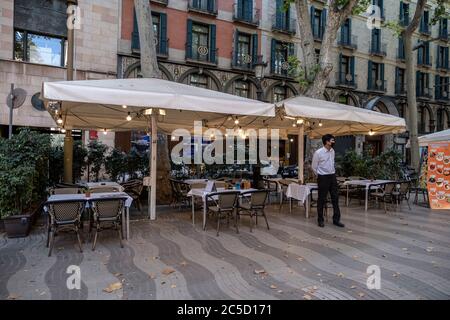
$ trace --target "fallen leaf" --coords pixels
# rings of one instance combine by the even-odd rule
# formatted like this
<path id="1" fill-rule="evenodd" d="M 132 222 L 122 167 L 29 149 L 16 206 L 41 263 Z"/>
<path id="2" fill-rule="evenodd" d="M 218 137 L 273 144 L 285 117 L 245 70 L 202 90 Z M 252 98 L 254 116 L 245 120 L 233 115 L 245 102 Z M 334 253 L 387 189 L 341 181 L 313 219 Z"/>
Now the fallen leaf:
<path id="1" fill-rule="evenodd" d="M 172 283 L 171 288 L 176 288 L 176 286 L 177 285 L 173 284 Z"/>
<path id="2" fill-rule="evenodd" d="M 111 284 L 106 288 L 102 290 L 105 292 L 110 293 L 111 293 L 122 288 L 122 283 L 120 282 L 116 282 Z"/>
<path id="3" fill-rule="evenodd" d="M 164 275 L 168 275 L 175 272 L 175 270 L 171 268 L 165 268 L 162 272 Z"/>
<path id="4" fill-rule="evenodd" d="M 354 289 L 357 287 L 354 285 L 353 285 L 349 288 Z"/>
<path id="5" fill-rule="evenodd" d="M 427 247 L 426 251 L 428 252 L 432 252 L 434 248 L 435 247 Z"/>
<path id="6" fill-rule="evenodd" d="M 337 274 L 337 276 L 342 278 L 343 276 L 344 278 L 344 274 L 341 272 Z"/>
<path id="7" fill-rule="evenodd" d="M 407 251 L 409 249 L 407 248 L 402 248 L 403 251 Z"/>
<path id="8" fill-rule="evenodd" d="M 12 293 L 6 298 L 9 300 L 16 300 L 20 298 L 20 296 L 18 294 Z"/>
<path id="9" fill-rule="evenodd" d="M 346 231 L 349 233 L 350 233 L 354 232 L 351 230 Z"/>
<path id="10" fill-rule="evenodd" d="M 180 265 L 185 266 L 187 265 L 187 262 L 186 261 L 182 261 L 180 264 Z"/>
<path id="11" fill-rule="evenodd" d="M 282 293 L 284 292 L 281 290 L 276 291 L 281 294 Z"/>
<path id="12" fill-rule="evenodd" d="M 306 300 L 312 300 L 312 297 L 309 295 L 305 294 L 304 296 L 303 294 L 303 298 Z"/>
<path id="13" fill-rule="evenodd" d="M 320 273 L 316 273 L 318 274 L 316 275 L 320 277 L 322 275 Z"/>
<path id="14" fill-rule="evenodd" d="M 253 273 L 258 274 L 264 274 L 265 272 L 265 270 L 263 269 L 258 269 L 260 270 L 257 269 L 253 271 L 255 272 Z"/>
<path id="15" fill-rule="evenodd" d="M 153 274 L 149 274 L 149 276 L 151 279 L 155 279 L 157 277 Z"/>
<path id="16" fill-rule="evenodd" d="M 271 285 L 270 288 L 273 289 L 277 289 L 277 286 L 275 285 Z"/>
<path id="17" fill-rule="evenodd" d="M 114 276 L 117 277 L 122 276 L 122 273 L 115 273 Z"/>
<path id="18" fill-rule="evenodd" d="M 303 261 L 304 259 L 301 257 L 297 257 L 298 262 L 299 261 Z"/>
<path id="19" fill-rule="evenodd" d="M 363 296 L 364 298 L 365 294 L 361 292 L 357 294 L 359 295 L 358 296 L 362 298 Z"/>

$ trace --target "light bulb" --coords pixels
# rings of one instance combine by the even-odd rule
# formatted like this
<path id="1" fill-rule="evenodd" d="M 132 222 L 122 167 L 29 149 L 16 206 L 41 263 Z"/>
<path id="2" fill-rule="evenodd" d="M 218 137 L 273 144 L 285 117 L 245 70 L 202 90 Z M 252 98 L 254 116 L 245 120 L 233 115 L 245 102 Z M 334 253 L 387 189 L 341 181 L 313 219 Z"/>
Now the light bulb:
<path id="1" fill-rule="evenodd" d="M 66 131 L 66 129 L 62 128 L 60 132 L 63 133 L 67 132 Z"/>
<path id="2" fill-rule="evenodd" d="M 106 135 L 107 133 L 107 129 L 105 129 L 107 128 L 103 129 L 103 134 Z"/>
<path id="3" fill-rule="evenodd" d="M 128 114 L 126 118 L 127 121 L 131 121 L 132 119 L 131 114 L 130 116 L 130 112 L 128 112 Z"/>
<path id="4" fill-rule="evenodd" d="M 291 142 L 293 142 L 295 140 L 291 138 L 290 141 Z"/>
<path id="5" fill-rule="evenodd" d="M 323 125 L 320 120 L 318 126 L 319 124 L 319 128 L 320 127 L 324 126 Z"/>
<path id="6" fill-rule="evenodd" d="M 63 120 L 61 116 L 59 116 L 58 120 L 57 118 L 57 123 L 60 124 L 64 123 L 63 122 Z"/>
<path id="7" fill-rule="evenodd" d="M 369 135 L 371 136 L 375 134 L 375 132 L 371 129 L 370 128 Z"/>
<path id="8" fill-rule="evenodd" d="M 127 108 L 127 105 L 122 105 L 122 108 L 125 109 Z"/>
<path id="9" fill-rule="evenodd" d="M 297 127 L 297 124 L 295 123 L 292 124 L 293 127 Z"/>
<path id="10" fill-rule="evenodd" d="M 239 120 L 237 117 L 234 122 L 236 125 L 239 124 Z"/>
<path id="11" fill-rule="evenodd" d="M 176 139 L 175 135 L 174 137 L 173 135 L 171 138 L 172 141 L 175 141 Z"/>
<path id="12" fill-rule="evenodd" d="M 303 124 L 304 122 L 304 120 L 302 119 L 298 119 L 297 122 L 297 124 Z"/>

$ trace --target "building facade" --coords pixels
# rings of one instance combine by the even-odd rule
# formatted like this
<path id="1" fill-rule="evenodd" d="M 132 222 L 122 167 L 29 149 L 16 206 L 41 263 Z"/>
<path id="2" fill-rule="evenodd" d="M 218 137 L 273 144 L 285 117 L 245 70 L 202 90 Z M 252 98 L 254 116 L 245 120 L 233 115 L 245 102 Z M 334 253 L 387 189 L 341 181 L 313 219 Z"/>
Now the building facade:
<path id="1" fill-rule="evenodd" d="M 151 0 L 155 41 L 162 78 L 269 102 L 278 101 L 299 93 L 299 85 L 288 74 L 290 56 L 296 56 L 301 60 L 300 41 L 294 7 L 287 11 L 281 10 L 283 0 Z M 324 99 L 379 111 L 408 118 L 405 89 L 403 41 L 386 28 L 368 28 L 366 17 L 360 15 L 349 18 L 339 31 L 333 52 L 334 70 L 324 95 Z M 28 92 L 24 106 L 15 111 L 15 124 L 48 127 L 55 126 L 51 118 L 32 104 L 33 94 L 39 91 L 42 81 L 64 79 L 64 41 L 67 31 L 64 27 L 64 0 L 45 1 L 60 15 L 59 20 L 42 19 L 42 5 L 35 7 L 29 3 L 39 3 L 43 1 L 1 0 L 0 100 L 4 101 L 11 81 Z M 139 51 L 139 36 L 132 0 L 78 0 L 82 15 L 80 29 L 76 30 L 75 57 L 76 79 L 93 79 L 109 77 L 127 78 L 140 76 Z M 417 95 L 419 114 L 419 134 L 450 128 L 449 81 L 449 38 L 448 21 L 444 19 L 434 26 L 430 25 L 434 3 L 430 1 L 413 42 L 434 39 L 415 52 Z M 372 0 L 381 19 L 385 21 L 398 21 L 407 25 L 415 10 L 415 1 Z M 360 149 L 371 146 L 375 153 L 393 146 L 404 149 L 406 135 L 381 137 L 348 137 L 341 140 L 344 147 Z M 311 1 L 309 10 L 318 55 L 327 17 L 326 1 Z M 38 59 L 29 46 L 31 39 L 40 35 L 53 36 L 61 45 L 60 54 Z M 259 55 L 267 62 L 264 80 L 255 79 L 253 65 Z M 125 146 L 133 137 L 132 133 L 116 135 L 115 142 Z M 8 120 L 6 108 L 0 108 L 1 124 L 6 125 Z M 296 154 L 294 142 L 286 144 L 287 153 Z M 45 47 L 54 49 L 54 44 L 48 42 Z M 45 50 L 37 49 L 42 56 Z M 289 162 L 296 163 L 295 156 Z M 47 34 L 50 29 L 54 34 Z"/>

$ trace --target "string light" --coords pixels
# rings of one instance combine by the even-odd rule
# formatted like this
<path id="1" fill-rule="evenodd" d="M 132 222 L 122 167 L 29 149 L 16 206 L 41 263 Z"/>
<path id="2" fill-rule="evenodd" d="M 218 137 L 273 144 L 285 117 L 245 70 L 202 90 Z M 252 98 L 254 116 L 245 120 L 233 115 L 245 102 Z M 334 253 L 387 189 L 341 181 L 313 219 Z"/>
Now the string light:
<path id="1" fill-rule="evenodd" d="M 297 119 L 297 122 L 295 123 L 299 124 L 303 124 L 304 122 L 304 120 L 302 119 Z"/>
<path id="2" fill-rule="evenodd" d="M 107 130 L 105 127 L 103 130 L 103 134 L 106 135 L 107 134 Z"/>
<path id="3" fill-rule="evenodd" d="M 63 128 L 59 131 L 62 133 L 65 133 L 66 131 L 67 130 Z"/>
<path id="4" fill-rule="evenodd" d="M 322 127 L 323 124 L 322 124 L 320 120 L 318 125 L 320 126 L 318 127 Z"/>
<path id="5" fill-rule="evenodd" d="M 122 108 L 125 109 L 127 108 L 127 105 L 122 105 Z"/>
<path id="6" fill-rule="evenodd" d="M 237 126 L 239 123 L 239 118 L 238 120 L 237 116 L 234 122 Z"/>
<path id="7" fill-rule="evenodd" d="M 131 121 L 132 119 L 130 112 L 128 112 L 128 114 L 126 118 L 127 121 Z"/>
<path id="8" fill-rule="evenodd" d="M 290 140 L 291 143 L 295 141 L 294 140 L 292 137 Z"/>
<path id="9" fill-rule="evenodd" d="M 57 123 L 60 124 L 64 123 L 63 122 L 63 118 L 62 120 L 61 114 L 57 120 Z"/>
<path id="10" fill-rule="evenodd" d="M 171 136 L 171 140 L 174 141 L 176 140 L 176 137 L 175 136 Z"/>
<path id="11" fill-rule="evenodd" d="M 372 136 L 376 133 L 371 129 L 370 129 L 369 134 L 371 136 Z"/>
<path id="12" fill-rule="evenodd" d="M 297 124 L 295 123 L 292 124 L 293 127 L 297 127 Z"/>

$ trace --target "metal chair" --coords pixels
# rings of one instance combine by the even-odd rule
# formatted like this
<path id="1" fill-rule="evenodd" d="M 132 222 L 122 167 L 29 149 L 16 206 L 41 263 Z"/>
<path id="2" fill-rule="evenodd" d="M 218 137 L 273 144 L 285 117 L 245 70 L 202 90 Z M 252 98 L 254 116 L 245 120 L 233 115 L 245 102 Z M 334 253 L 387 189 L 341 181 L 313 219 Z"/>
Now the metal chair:
<path id="1" fill-rule="evenodd" d="M 206 207 L 207 205 L 207 212 L 217 216 L 217 236 L 219 235 L 220 223 L 220 219 L 227 217 L 227 225 L 229 225 L 229 219 L 233 214 L 237 208 L 238 204 L 237 204 L 240 193 L 239 191 L 223 191 L 210 193 L 207 196 Z M 236 224 L 236 228 L 238 228 L 237 223 Z M 206 223 L 205 225 L 205 231 L 206 229 Z"/>
<path id="2" fill-rule="evenodd" d="M 116 187 L 109 187 L 105 186 L 105 187 L 94 188 L 90 189 L 90 192 L 93 193 L 107 193 L 116 192 L 120 192 L 120 190 Z"/>
<path id="3" fill-rule="evenodd" d="M 271 203 L 271 195 L 275 194 L 275 195 L 279 196 L 280 194 L 277 182 L 269 179 L 263 179 L 264 185 L 265 185 L 265 189 L 269 191 L 268 200 L 270 205 Z"/>
<path id="4" fill-rule="evenodd" d="M 243 192 L 242 197 L 237 212 L 237 220 L 236 218 L 237 231 L 241 215 L 248 215 L 250 218 L 250 232 L 252 232 L 253 222 L 253 217 L 255 217 L 255 225 L 257 225 L 257 221 L 258 215 L 262 215 L 264 218 L 269 231 L 269 226 L 267 218 L 265 212 L 265 208 L 267 200 L 269 194 L 269 190 L 253 190 L 251 191 Z M 243 199 L 250 194 L 250 200 L 251 201 L 247 202 Z M 247 213 L 241 213 L 245 211 Z"/>
<path id="5" fill-rule="evenodd" d="M 229 185 L 227 182 L 223 181 L 215 181 L 214 183 L 216 188 L 219 189 L 219 188 L 228 189 Z"/>
<path id="6" fill-rule="evenodd" d="M 55 188 L 51 190 L 51 194 L 55 195 L 64 194 L 76 194 L 80 193 L 80 189 L 78 188 Z"/>
<path id="7" fill-rule="evenodd" d="M 49 247 L 48 257 L 51 255 L 57 233 L 64 230 L 75 231 L 79 246 L 80 252 L 82 252 L 81 237 L 80 239 L 79 229 L 81 222 L 81 216 L 85 209 L 86 201 L 84 200 L 67 200 L 63 201 L 48 201 L 44 204 L 48 211 L 49 216 L 47 232 L 47 247 Z"/>
<path id="8" fill-rule="evenodd" d="M 136 180 L 131 180 L 121 185 L 124 189 L 124 192 L 128 194 L 129 196 L 133 198 L 133 201 L 137 209 L 141 212 L 142 212 L 142 206 L 140 201 L 140 197 L 143 190 L 143 181 L 139 179 L 134 179 Z"/>
<path id="9" fill-rule="evenodd" d="M 94 226 L 96 230 L 92 247 L 92 250 L 95 250 L 97 240 L 99 232 L 103 230 L 108 229 L 108 227 L 113 228 L 118 231 L 119 237 L 120 245 L 123 249 L 122 236 L 122 213 L 125 206 L 125 201 L 128 199 L 124 197 L 120 198 L 113 198 L 108 198 L 94 199 L 89 201 L 92 212 L 92 216 L 90 222 L 89 234 L 91 234 L 92 227 Z"/>
<path id="10" fill-rule="evenodd" d="M 280 186 L 282 190 L 282 196 L 280 200 L 280 205 L 279 210 L 281 211 L 283 205 L 283 201 L 288 198 L 286 196 L 287 189 L 289 185 L 289 184 L 293 183 L 297 183 L 298 185 L 298 181 L 296 181 L 288 179 L 281 179 L 279 182 Z"/>
<path id="11" fill-rule="evenodd" d="M 370 197 L 375 199 L 378 205 L 378 201 L 382 201 L 384 204 L 384 210 L 387 215 L 387 207 L 386 203 L 389 202 L 393 205 L 393 201 L 397 199 L 396 198 L 394 194 L 397 183 L 398 182 L 388 182 L 390 183 L 386 183 L 378 185 L 378 187 L 375 191 L 370 193 Z"/>
<path id="12" fill-rule="evenodd" d="M 410 181 L 402 181 L 404 182 L 400 182 L 400 186 L 398 190 L 393 191 L 393 195 L 396 199 L 397 204 L 401 206 L 402 201 L 405 199 L 408 205 L 410 211 L 411 209 L 409 202 L 410 196 L 410 191 L 411 185 Z"/>

